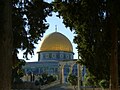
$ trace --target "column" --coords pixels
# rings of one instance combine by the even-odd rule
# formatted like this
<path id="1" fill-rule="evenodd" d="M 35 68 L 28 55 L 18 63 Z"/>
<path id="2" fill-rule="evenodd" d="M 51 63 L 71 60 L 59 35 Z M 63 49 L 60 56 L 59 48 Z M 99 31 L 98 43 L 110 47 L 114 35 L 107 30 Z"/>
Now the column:
<path id="1" fill-rule="evenodd" d="M 62 83 L 64 83 L 64 66 L 62 66 Z"/>
<path id="2" fill-rule="evenodd" d="M 61 85 L 63 82 L 64 84 L 64 66 L 65 64 L 64 63 L 60 63 L 59 72 L 59 77 Z"/>
<path id="3" fill-rule="evenodd" d="M 60 84 L 62 84 L 62 66 L 60 64 L 59 69 L 59 74 Z"/>

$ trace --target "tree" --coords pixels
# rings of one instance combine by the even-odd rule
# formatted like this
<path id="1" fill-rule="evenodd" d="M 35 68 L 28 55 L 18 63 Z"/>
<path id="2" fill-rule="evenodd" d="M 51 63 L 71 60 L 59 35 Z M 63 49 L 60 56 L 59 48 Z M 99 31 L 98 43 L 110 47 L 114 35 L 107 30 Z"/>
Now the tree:
<path id="1" fill-rule="evenodd" d="M 18 53 L 18 49 L 24 50 L 24 57 L 28 58 L 27 57 L 28 53 L 31 55 L 33 54 L 34 44 L 35 43 L 43 36 L 43 34 L 48 27 L 49 26 L 46 22 L 46 17 L 51 15 L 51 12 L 52 8 L 51 4 L 47 3 L 42 0 L 1 0 L 0 7 L 0 13 L 1 11 L 0 18 L 0 25 L 1 23 L 0 32 L 1 36 L 0 41 L 0 71 L 1 69 L 0 77 L 3 77 L 1 78 L 0 79 L 0 90 L 11 90 L 11 79 L 12 65 L 16 65 L 15 64 L 14 57 Z M 13 61 L 13 64 L 12 63 Z"/>
<path id="2" fill-rule="evenodd" d="M 19 49 L 23 50 L 24 52 L 24 58 L 27 58 L 28 60 L 27 56 L 28 54 L 32 55 L 34 54 L 33 49 L 35 48 L 34 44 L 37 44 L 37 41 L 41 39 L 42 36 L 43 38 L 43 35 L 47 29 L 48 29 L 49 25 L 46 20 L 47 15 L 48 16 L 51 16 L 52 6 L 52 5 L 48 3 L 43 1 L 43 0 L 13 0 L 13 12 L 12 17 L 13 17 L 12 21 L 13 25 L 12 24 L 13 29 L 14 39 L 14 49 L 13 49 L 15 53 L 19 53 L 18 50 Z"/>
<path id="3" fill-rule="evenodd" d="M 74 89 L 76 90 L 77 82 L 77 76 L 73 75 L 74 74 L 69 74 L 68 77 L 68 81 L 73 87 L 74 85 Z"/>
<path id="4" fill-rule="evenodd" d="M 78 50 L 79 54 L 81 57 L 82 62 L 96 78 L 97 81 L 95 82 L 98 82 L 98 80 L 106 79 L 109 80 L 110 78 L 111 85 L 111 89 L 114 90 L 118 90 L 118 67 L 117 50 L 118 42 L 117 37 L 117 33 L 120 29 L 119 27 L 120 25 L 120 20 L 119 18 L 120 14 L 119 10 L 120 6 L 119 7 L 120 1 L 116 1 L 108 0 L 110 1 L 102 0 L 97 0 L 99 1 L 94 0 L 90 1 L 91 0 L 55 0 L 54 4 L 55 8 L 55 11 L 58 11 L 59 14 L 58 17 L 62 16 L 63 20 L 63 23 L 67 26 L 65 27 L 70 27 L 71 30 L 75 30 L 75 32 L 77 35 L 74 40 L 78 45 Z"/>
<path id="5" fill-rule="evenodd" d="M 1 34 L 0 39 L 0 72 L 1 70 L 0 77 L 0 90 L 11 90 L 11 73 L 12 57 L 12 46 L 13 48 L 12 44 L 13 40 L 12 27 L 12 17 L 11 19 L 12 15 L 11 16 L 12 12 L 11 5 L 11 0 L 1 0 L 0 7 L 0 36 Z"/>

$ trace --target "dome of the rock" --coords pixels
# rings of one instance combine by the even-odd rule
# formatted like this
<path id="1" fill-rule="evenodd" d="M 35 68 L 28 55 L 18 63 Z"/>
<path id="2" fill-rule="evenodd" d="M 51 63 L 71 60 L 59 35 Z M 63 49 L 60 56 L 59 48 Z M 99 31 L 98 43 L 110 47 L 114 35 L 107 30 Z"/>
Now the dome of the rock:
<path id="1" fill-rule="evenodd" d="M 71 43 L 67 37 L 62 34 L 58 32 L 53 32 L 55 33 L 52 33 L 46 36 L 42 42 L 40 47 L 39 51 L 60 51 L 73 52 L 73 48 Z"/>

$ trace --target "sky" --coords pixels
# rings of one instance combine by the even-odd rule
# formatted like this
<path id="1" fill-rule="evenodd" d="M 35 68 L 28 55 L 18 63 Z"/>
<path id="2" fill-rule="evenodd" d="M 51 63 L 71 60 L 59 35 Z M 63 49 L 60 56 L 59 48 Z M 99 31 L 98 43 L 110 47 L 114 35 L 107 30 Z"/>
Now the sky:
<path id="1" fill-rule="evenodd" d="M 43 40 L 45 36 L 51 33 L 55 32 L 55 27 L 57 24 L 57 32 L 59 32 L 66 36 L 71 42 L 73 46 L 74 58 L 75 59 L 77 59 L 78 56 L 76 47 L 77 45 L 73 43 L 74 35 L 75 37 L 74 31 L 71 32 L 69 28 L 66 28 L 64 24 L 63 23 L 62 24 L 63 20 L 64 19 L 56 17 L 57 13 L 53 13 L 52 17 L 48 17 L 46 18 L 47 22 L 48 24 L 49 22 L 49 27 L 47 31 L 46 29 L 46 33 L 45 31 L 43 38 L 41 38 L 41 41 L 37 42 L 39 43 L 35 45 L 36 49 L 34 50 L 34 54 L 31 59 L 31 56 L 29 56 L 29 60 L 26 60 L 26 62 L 31 62 L 38 61 L 38 57 L 37 50 L 38 52 L 41 44 L 42 39 Z M 23 55 L 21 51 L 19 55 L 18 54 L 19 59 L 23 59 Z M 50 0 L 45 0 L 48 1 Z"/>

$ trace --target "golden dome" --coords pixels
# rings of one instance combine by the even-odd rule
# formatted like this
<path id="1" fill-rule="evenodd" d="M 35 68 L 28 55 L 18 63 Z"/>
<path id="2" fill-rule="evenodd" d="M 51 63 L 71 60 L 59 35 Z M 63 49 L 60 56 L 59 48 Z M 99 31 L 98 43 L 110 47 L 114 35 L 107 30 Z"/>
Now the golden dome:
<path id="1" fill-rule="evenodd" d="M 71 43 L 67 37 L 62 34 L 58 32 L 53 32 L 55 33 L 52 33 L 45 37 L 41 44 L 40 51 L 62 51 L 73 52 L 73 48 Z"/>

